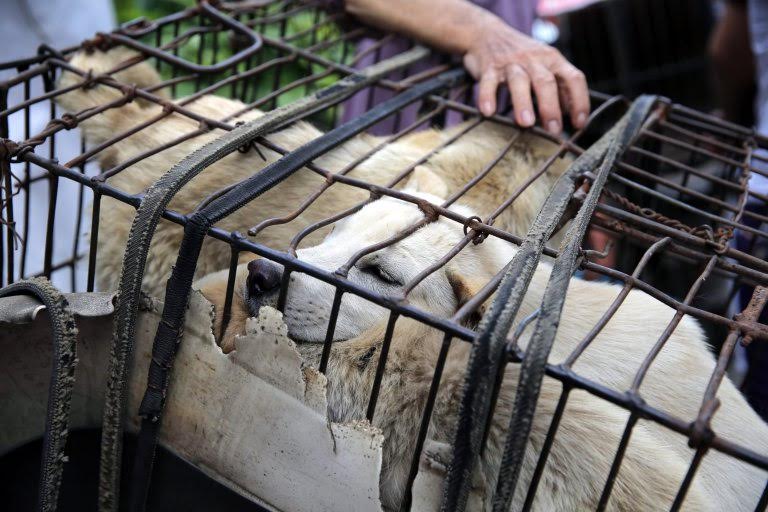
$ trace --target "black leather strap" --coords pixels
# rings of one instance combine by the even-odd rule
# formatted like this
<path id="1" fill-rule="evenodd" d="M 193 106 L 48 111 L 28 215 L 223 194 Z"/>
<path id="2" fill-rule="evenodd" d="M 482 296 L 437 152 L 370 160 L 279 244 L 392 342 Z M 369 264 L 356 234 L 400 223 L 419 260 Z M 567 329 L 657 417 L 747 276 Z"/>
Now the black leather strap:
<path id="1" fill-rule="evenodd" d="M 148 189 L 137 211 L 132 225 L 123 259 L 117 297 L 102 429 L 99 493 L 99 509 L 103 512 L 117 512 L 119 501 L 120 467 L 122 456 L 122 429 L 126 398 L 126 383 L 135 335 L 135 328 L 141 296 L 141 286 L 151 241 L 160 218 L 165 209 L 177 192 L 198 174 L 217 161 L 258 137 L 276 129 L 292 120 L 309 112 L 337 103 L 389 73 L 418 61 L 430 53 L 424 48 L 416 47 L 409 51 L 365 69 L 311 95 L 269 112 L 259 118 L 238 127 L 195 151 L 173 167 Z"/>
<path id="2" fill-rule="evenodd" d="M 356 119 L 338 127 L 283 157 L 192 215 L 185 226 L 185 235 L 172 273 L 166 289 L 165 305 L 153 346 L 153 355 L 148 374 L 147 388 L 138 413 L 143 417 L 132 480 L 131 511 L 144 510 L 151 477 L 154 455 L 163 407 L 170 379 L 170 373 L 178 344 L 181 339 L 184 317 L 199 254 L 206 235 L 211 226 L 273 187 L 316 158 L 370 127 L 391 114 L 435 92 L 452 86 L 465 75 L 464 70 L 455 70 L 444 73 L 433 79 L 413 87 L 376 107 Z M 223 157 L 222 151 L 217 149 L 217 154 Z"/>

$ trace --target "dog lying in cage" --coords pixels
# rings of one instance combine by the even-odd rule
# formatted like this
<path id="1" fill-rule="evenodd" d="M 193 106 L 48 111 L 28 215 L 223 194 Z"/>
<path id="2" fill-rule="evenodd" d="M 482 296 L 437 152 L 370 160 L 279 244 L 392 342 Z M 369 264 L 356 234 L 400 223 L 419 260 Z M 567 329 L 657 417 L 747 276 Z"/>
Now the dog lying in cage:
<path id="1" fill-rule="evenodd" d="M 417 322 L 402 318 L 396 326 L 374 422 L 385 434 L 381 488 L 384 507 L 395 510 L 402 496 L 420 420 L 442 335 Z M 534 502 L 537 510 L 580 510 L 596 507 L 628 413 L 585 393 L 573 392 Z M 534 169 L 555 150 L 549 143 L 484 122 L 459 143 L 444 149 L 411 174 L 408 190 L 438 205 L 513 137 L 519 137 L 515 148 L 485 180 L 467 192 L 455 209 L 465 216 L 486 215 L 531 176 Z M 387 311 L 350 295 L 339 315 L 328 372 L 330 419 L 342 422 L 363 418 L 383 336 Z M 620 511 L 669 508 L 693 454 L 682 435 L 642 421 L 635 428 L 609 506 Z M 574 367 L 579 374 L 613 388 L 626 391 L 638 366 L 673 315 L 673 310 L 635 290 Z M 649 404 L 681 418 L 695 419 L 701 397 L 714 364 L 697 322 L 685 317 L 655 362 L 640 391 Z M 512 258 L 515 246 L 491 237 L 478 246 L 470 246 L 413 290 L 408 300 L 437 315 L 449 316 Z M 462 236 L 461 226 L 442 219 L 423 228 L 396 245 L 363 258 L 350 273 L 350 279 L 380 291 L 393 291 L 452 248 Z M 391 199 L 380 199 L 339 224 L 318 246 L 297 251 L 301 259 L 333 271 L 359 249 L 387 238 L 422 217 L 416 206 Z M 754 506 L 765 482 L 765 474 L 715 451 L 707 455 L 688 492 L 685 507 L 690 510 L 747 510 Z M 303 275 L 294 275 L 288 293 L 284 319 L 306 360 L 317 363 L 334 289 Z M 604 312 L 619 289 L 610 285 L 573 280 L 551 361 L 562 362 Z M 281 268 L 264 260 L 241 265 L 231 321 L 222 342 L 225 351 L 231 350 L 246 318 L 275 301 Z M 356 167 L 351 174 L 374 183 L 387 183 L 404 167 L 463 128 L 427 132 L 404 137 Z M 309 170 L 304 170 L 224 222 L 226 230 L 242 229 L 268 217 L 283 217 L 323 182 Z M 712 424 L 719 436 L 768 452 L 768 429 L 727 380 L 720 389 L 721 409 Z M 234 154 L 206 171 L 178 194 L 170 207 L 186 214 L 214 191 L 245 178 L 266 164 L 258 156 Z M 456 341 L 449 355 L 428 436 L 437 443 L 449 443 L 456 417 L 469 345 Z M 99 156 L 102 169 L 114 167 L 149 148 L 157 147 L 197 128 L 195 122 L 173 113 L 102 151 Z M 111 226 L 99 239 L 98 276 L 101 289 L 114 288 L 133 209 L 114 200 L 101 205 L 102 224 Z M 276 225 L 261 232 L 257 241 L 284 248 L 298 229 L 365 199 L 365 193 L 334 185 L 292 223 Z M 493 490 L 518 370 L 512 364 L 506 372 L 476 483 L 488 495 Z M 139 193 L 183 157 L 218 134 L 214 132 L 201 135 L 141 161 L 109 180 L 128 192 Z M 160 106 L 136 102 L 100 113 L 81 124 L 89 144 L 97 144 L 162 112 Z M 496 222 L 500 228 L 522 234 L 565 165 L 560 162 L 537 179 Z M 162 290 L 183 233 L 177 226 L 161 224 L 153 243 L 144 285 L 155 296 Z M 198 266 L 198 286 L 221 312 L 226 285 L 226 270 L 229 254 L 225 245 L 208 242 Z M 530 478 L 560 392 L 558 383 L 545 381 L 523 470 L 523 482 Z M 103 85 L 64 94 L 57 101 L 68 110 L 77 112 L 115 100 L 122 92 Z M 336 171 L 377 145 L 381 139 L 362 135 L 318 160 L 319 166 Z M 76 54 L 71 63 L 87 72 L 105 73 L 132 56 L 125 51 Z M 268 137 L 289 151 L 320 135 L 310 124 L 298 123 Z M 205 95 L 187 107 L 216 119 L 242 110 L 242 103 Z M 114 75 L 123 82 L 145 88 L 160 82 L 156 70 L 142 62 Z M 528 316 L 540 300 L 550 269 L 541 263 L 519 316 Z M 81 78 L 69 72 L 61 77 L 60 88 L 76 84 Z M 525 496 L 522 487 L 513 500 L 518 509 Z M 248 112 L 231 120 L 250 120 L 260 113 Z M 280 156 L 264 150 L 267 162 Z M 310 242 L 321 242 L 319 233 Z"/>
<path id="2" fill-rule="evenodd" d="M 385 439 L 381 489 L 385 505 L 396 510 L 403 493 L 420 422 L 444 333 L 404 317 L 396 323 L 373 423 L 383 431 Z M 534 501 L 534 510 L 591 510 L 596 507 L 629 413 L 585 392 L 572 393 Z M 328 368 L 330 413 L 332 421 L 345 422 L 364 418 L 388 318 L 388 311 L 355 296 L 340 311 Z M 585 353 L 572 365 L 577 374 L 616 390 L 628 390 L 638 369 L 672 317 L 675 310 L 634 289 Z M 668 510 L 684 477 L 693 453 L 683 435 L 642 420 L 635 428 L 608 506 L 612 510 Z M 650 406 L 693 422 L 715 363 L 697 321 L 685 317 L 651 367 L 639 391 Z M 461 225 L 441 217 L 396 244 L 361 258 L 348 278 L 377 292 L 393 294 L 463 239 Z M 439 316 L 448 316 L 473 295 L 514 257 L 516 246 L 491 236 L 479 245 L 470 245 L 408 294 L 410 303 Z M 336 269 L 361 249 L 386 239 L 424 218 L 417 205 L 385 197 L 337 224 L 335 230 L 318 246 L 297 251 L 300 259 L 325 269 Z M 764 472 L 714 450 L 705 457 L 684 501 L 684 510 L 752 510 L 765 484 Z M 304 359 L 314 364 L 319 363 L 334 287 L 300 273 L 292 274 L 283 318 Z M 562 363 L 597 322 L 620 290 L 616 285 L 572 279 L 550 363 Z M 727 378 L 719 389 L 720 409 L 713 419 L 713 430 L 724 439 L 753 446 L 759 452 L 768 454 L 768 428 Z M 430 440 L 448 446 L 455 427 L 470 344 L 454 340 L 446 363 L 430 425 Z M 493 492 L 520 366 L 508 364 L 475 483 L 488 496 Z M 261 259 L 252 261 L 239 308 L 247 308 L 234 323 L 276 303 L 282 271 L 278 264 Z M 529 482 L 562 390 L 557 381 L 545 380 L 537 411 L 520 480 Z M 530 315 L 539 304 L 550 273 L 550 264 L 540 263 L 515 322 Z M 513 502 L 514 511 L 522 508 L 526 488 L 520 485 Z M 437 205 L 443 198 L 408 190 Z M 225 283 L 225 276 L 210 276 L 208 286 Z M 458 205 L 453 209 L 469 218 L 475 211 Z M 528 331 L 519 342 L 524 350 L 530 335 Z"/>
<path id="3" fill-rule="evenodd" d="M 477 162 L 489 162 L 512 138 L 517 138 L 513 147 L 488 176 L 462 196 L 462 200 L 484 215 L 489 214 L 527 180 L 555 150 L 556 146 L 548 141 L 491 123 L 482 123 L 410 173 L 414 179 L 429 179 L 436 174 L 447 185 L 442 194 L 455 191 L 477 174 Z M 465 125 L 442 131 L 419 132 L 404 137 L 378 151 L 349 172 L 349 176 L 380 185 L 388 184 L 413 162 L 435 147 L 467 129 Z M 302 169 L 284 182 L 225 219 L 219 226 L 229 230 L 243 230 L 266 218 L 281 218 L 292 212 L 326 181 L 310 169 Z M 245 179 L 283 155 L 261 148 L 265 160 L 254 154 L 232 154 L 197 176 L 174 197 L 168 208 L 189 214 L 210 194 Z M 328 189 L 292 222 L 275 224 L 261 231 L 255 240 L 271 247 L 286 248 L 295 234 L 302 228 L 352 206 L 367 198 L 369 192 L 337 183 Z M 161 146 L 198 130 L 197 121 L 172 113 L 99 152 L 98 159 L 103 170 L 111 168 L 147 150 Z M 109 226 L 107 238 L 99 239 L 96 278 L 100 290 L 111 290 L 116 287 L 133 214 L 133 208 L 118 201 L 105 199 L 101 207 L 101 219 Z M 110 184 L 129 193 L 141 193 L 185 156 L 221 134 L 218 129 L 180 143 L 140 161 L 109 179 Z M 97 145 L 163 113 L 161 106 L 137 100 L 117 108 L 111 108 L 79 124 L 88 144 Z M 162 296 L 184 230 L 169 222 L 161 222 L 153 239 L 142 287 L 151 295 Z M 553 184 L 566 167 L 565 162 L 557 161 L 516 199 L 513 207 L 500 213 L 496 226 L 514 233 L 524 233 Z M 232 124 L 260 117 L 259 111 L 245 109 L 241 102 L 212 95 L 206 95 L 185 106 L 196 113 L 215 119 L 227 119 Z M 318 166 L 336 173 L 383 142 L 382 138 L 362 134 L 316 160 Z M 79 112 L 106 104 L 122 97 L 121 90 L 101 85 L 89 88 L 79 88 L 55 99 L 68 112 Z M 108 73 L 136 55 L 123 48 L 115 48 L 108 52 L 81 52 L 72 57 L 70 65 L 94 74 Z M 320 136 L 321 132 L 307 122 L 299 122 L 268 136 L 270 141 L 290 151 Z M 143 62 L 111 75 L 118 81 L 144 89 L 160 83 L 160 76 L 152 66 Z M 209 241 L 204 245 L 195 276 L 200 277 L 229 266 L 229 255 L 223 245 Z M 84 78 L 67 71 L 59 78 L 58 87 L 62 89 L 81 83 Z M 307 243 L 317 243 L 322 239 L 323 231 L 308 236 Z M 162 90 L 154 92 L 164 98 Z"/>

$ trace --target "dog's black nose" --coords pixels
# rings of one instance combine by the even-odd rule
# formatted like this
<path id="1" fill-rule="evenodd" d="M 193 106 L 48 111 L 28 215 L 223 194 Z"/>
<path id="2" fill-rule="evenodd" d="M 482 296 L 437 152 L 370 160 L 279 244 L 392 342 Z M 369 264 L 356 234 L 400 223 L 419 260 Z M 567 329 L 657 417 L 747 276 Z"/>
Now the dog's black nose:
<path id="1" fill-rule="evenodd" d="M 276 289 L 280 286 L 282 275 L 282 268 L 276 264 L 266 259 L 257 259 L 249 262 L 247 267 L 248 271 L 247 285 L 249 294 L 253 296 L 264 294 Z"/>

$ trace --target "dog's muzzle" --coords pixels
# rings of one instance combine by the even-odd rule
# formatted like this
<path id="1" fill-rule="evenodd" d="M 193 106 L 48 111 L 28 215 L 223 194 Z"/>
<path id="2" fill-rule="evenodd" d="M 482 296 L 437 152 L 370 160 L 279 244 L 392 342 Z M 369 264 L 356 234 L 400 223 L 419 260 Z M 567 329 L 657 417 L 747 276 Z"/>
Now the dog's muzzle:
<path id="1" fill-rule="evenodd" d="M 273 305 L 276 303 L 282 278 L 283 270 L 281 266 L 265 259 L 257 259 L 249 262 L 247 266 L 248 272 L 248 276 L 246 282 L 248 299 L 247 302 L 251 315 L 256 315 L 261 307 L 267 305 Z"/>

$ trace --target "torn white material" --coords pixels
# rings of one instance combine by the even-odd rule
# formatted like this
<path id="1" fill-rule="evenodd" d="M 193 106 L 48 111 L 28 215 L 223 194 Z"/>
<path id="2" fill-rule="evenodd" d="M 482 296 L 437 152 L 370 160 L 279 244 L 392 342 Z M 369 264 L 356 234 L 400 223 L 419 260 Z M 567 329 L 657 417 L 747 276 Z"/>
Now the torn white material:
<path id="1" fill-rule="evenodd" d="M 326 377 L 310 367 L 305 367 L 277 311 L 264 308 L 258 318 L 247 321 L 247 334 L 237 339 L 235 352 L 224 356 L 211 335 L 211 306 L 199 293 L 192 294 L 183 341 L 176 357 L 160 440 L 163 445 L 223 484 L 276 511 L 380 511 L 379 486 L 383 438 L 379 430 L 364 422 L 342 425 L 327 421 Z M 0 455 L 43 434 L 51 351 L 46 313 L 26 317 L 27 324 L 0 322 L 0 348 L 5 356 L 0 359 Z M 111 328 L 111 310 L 104 316 L 78 317 L 80 364 L 77 369 L 71 421 L 71 428 L 96 427 L 100 425 Z M 140 420 L 135 416 L 144 388 L 152 343 L 162 309 L 161 301 L 147 301 L 139 317 L 129 397 L 129 431 L 136 431 Z M 442 463 L 444 447 L 427 442 L 413 493 L 415 511 L 438 511 L 445 469 Z M 19 305 L 9 299 L 0 299 L 0 310 L 10 310 Z M 473 495 L 470 510 L 482 510 L 481 502 Z M 20 318 L 18 314 L 11 312 L 9 317 Z"/>
<path id="2" fill-rule="evenodd" d="M 304 511 L 330 510 L 379 511 L 378 481 L 383 438 L 377 430 L 357 426 L 329 425 L 325 412 L 325 378 L 319 375 L 304 381 L 299 355 L 290 341 L 278 312 L 263 312 L 259 320 L 248 322 L 247 335 L 237 339 L 235 352 L 224 356 L 214 342 L 210 328 L 211 306 L 198 294 L 193 294 L 184 339 L 177 355 L 160 438 L 178 454 L 202 469 L 212 471 L 279 510 Z M 140 372 L 131 381 L 129 408 L 136 410 L 144 390 L 145 372 Z M 158 320 L 157 315 L 143 315 L 137 327 L 138 337 L 150 339 L 154 335 Z M 146 368 L 150 355 L 147 344 L 135 354 L 138 365 Z M 139 423 L 134 416 L 134 429 Z"/>

